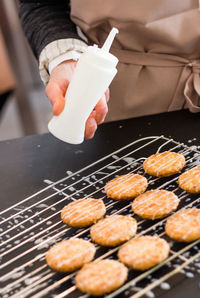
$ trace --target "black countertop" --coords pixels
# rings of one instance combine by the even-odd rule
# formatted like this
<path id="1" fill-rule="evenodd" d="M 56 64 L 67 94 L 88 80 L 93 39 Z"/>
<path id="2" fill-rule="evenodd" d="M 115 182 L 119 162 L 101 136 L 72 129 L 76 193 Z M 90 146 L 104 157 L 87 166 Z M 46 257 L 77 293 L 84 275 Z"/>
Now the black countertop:
<path id="1" fill-rule="evenodd" d="M 48 179 L 52 181 L 56 181 L 67 175 L 65 171 L 70 171 L 74 172 L 102 157 L 114 151 L 139 138 L 150 136 L 156 136 L 163 135 L 179 142 L 183 142 L 188 145 L 193 145 L 200 146 L 200 114 L 193 114 L 185 110 L 183 111 L 173 112 L 108 123 L 101 125 L 93 139 L 80 145 L 70 145 L 58 140 L 49 134 L 38 135 L 17 139 L 0 142 L 0 161 L 1 177 L 0 181 L 1 197 L 1 206 L 0 210 L 3 210 L 45 187 L 44 179 Z M 159 297 L 174 297 L 178 298 L 189 297 L 192 290 L 192 298 L 200 297 L 200 290 L 198 285 L 199 277 L 191 279 L 187 282 L 187 288 L 185 281 L 176 284 L 170 292 L 165 292 Z"/>
<path id="2" fill-rule="evenodd" d="M 139 138 L 147 136 L 157 136 L 162 135 L 172 138 L 177 141 L 191 144 L 200 145 L 200 115 L 191 113 L 187 111 L 173 112 L 108 123 L 99 126 L 95 136 L 92 140 L 86 141 L 80 145 L 71 145 L 58 140 L 50 134 L 36 135 L 23 138 L 0 142 L 0 163 L 1 173 L 0 186 L 2 199 L 0 211 L 19 201 L 44 187 L 43 180 L 48 179 L 55 181 L 65 176 L 67 170 L 75 171 L 98 159 Z"/>

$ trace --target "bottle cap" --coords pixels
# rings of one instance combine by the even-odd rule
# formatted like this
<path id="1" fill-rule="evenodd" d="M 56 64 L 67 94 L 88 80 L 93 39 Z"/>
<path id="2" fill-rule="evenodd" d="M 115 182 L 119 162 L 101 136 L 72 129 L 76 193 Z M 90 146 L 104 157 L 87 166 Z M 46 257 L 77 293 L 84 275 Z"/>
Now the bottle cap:
<path id="1" fill-rule="evenodd" d="M 110 49 L 116 34 L 119 32 L 117 28 L 112 28 L 107 38 L 102 47 L 103 48 L 99 48 L 95 43 L 93 46 L 89 46 L 86 52 L 84 53 L 89 55 L 88 58 L 95 64 L 101 65 L 104 67 L 114 67 L 117 65 L 118 61 L 117 57 L 113 55 L 109 52 Z"/>
<path id="2" fill-rule="evenodd" d="M 101 49 L 103 50 L 101 51 L 109 52 L 111 46 L 116 35 L 117 33 L 118 35 L 119 31 L 117 28 L 113 28 L 110 32 L 104 44 Z"/>

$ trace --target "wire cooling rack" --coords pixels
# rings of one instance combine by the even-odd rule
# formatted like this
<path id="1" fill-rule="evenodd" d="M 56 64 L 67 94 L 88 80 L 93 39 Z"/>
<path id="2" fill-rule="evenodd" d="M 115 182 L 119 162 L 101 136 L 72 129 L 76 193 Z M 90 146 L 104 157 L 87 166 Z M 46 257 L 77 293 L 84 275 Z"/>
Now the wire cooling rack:
<path id="1" fill-rule="evenodd" d="M 90 239 L 89 228 L 75 229 L 64 225 L 60 218 L 60 212 L 65 205 L 72 201 L 85 197 L 101 198 L 105 203 L 108 215 L 119 214 L 133 216 L 130 201 L 115 201 L 105 196 L 104 187 L 105 183 L 116 176 L 132 172 L 145 175 L 149 183 L 149 189 L 160 188 L 172 191 L 181 199 L 178 210 L 190 207 L 200 208 L 200 197 L 195 194 L 189 194 L 178 188 L 177 179 L 180 173 L 167 178 L 155 178 L 144 173 L 142 165 L 146 157 L 157 152 L 169 151 L 182 152 L 187 162 L 183 172 L 200 164 L 200 153 L 194 145 L 190 147 L 163 136 L 153 136 L 137 140 L 74 173 L 67 171 L 67 176 L 55 182 L 44 179 L 45 187 L 36 193 L 24 199 L 0 213 L 0 236 L 1 242 L 0 246 L 1 262 L 0 268 L 1 272 L 0 281 L 1 285 L 0 294 L 4 297 L 58 297 L 90 297 L 76 289 L 74 282 L 75 273 L 63 274 L 53 272 L 45 263 L 45 253 L 52 244 L 71 237 L 81 237 L 86 240 Z M 138 230 L 137 235 L 157 235 L 167 240 L 170 245 L 170 253 L 168 259 L 159 265 L 144 272 L 140 272 L 130 269 L 127 282 L 121 287 L 106 297 L 140 297 L 144 295 L 155 298 L 154 290 L 158 294 L 162 290 L 169 290 L 171 285 L 167 282 L 173 277 L 183 274 L 191 278 L 200 272 L 200 240 L 190 243 L 177 243 L 167 237 L 164 230 L 164 226 L 167 218 L 159 220 L 144 220 L 134 215 L 138 223 Z M 118 247 L 108 248 L 97 246 L 97 251 L 95 259 L 111 258 L 116 260 Z"/>

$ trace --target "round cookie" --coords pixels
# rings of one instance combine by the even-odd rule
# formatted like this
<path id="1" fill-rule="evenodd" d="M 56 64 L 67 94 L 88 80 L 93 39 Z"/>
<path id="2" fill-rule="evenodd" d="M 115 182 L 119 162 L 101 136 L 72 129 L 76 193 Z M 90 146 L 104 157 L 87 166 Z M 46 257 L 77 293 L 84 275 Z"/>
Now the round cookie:
<path id="1" fill-rule="evenodd" d="M 194 241 L 200 238 L 200 209 L 194 208 L 187 208 L 189 209 L 182 210 L 171 216 L 167 221 L 165 226 L 165 230 L 168 236 L 173 239 L 177 241 L 184 242 L 189 242 Z"/>
<path id="2" fill-rule="evenodd" d="M 136 270 L 146 270 L 159 264 L 165 260 L 168 257 L 170 248 L 169 249 L 169 244 L 163 239 L 157 237 L 151 236 L 140 236 L 142 237 L 135 238 L 131 240 L 126 243 L 119 249 L 118 254 L 119 259 L 126 265 Z"/>
<path id="3" fill-rule="evenodd" d="M 92 240 L 100 245 L 105 246 L 116 246 L 132 238 L 136 233 L 137 227 L 137 223 L 135 219 L 129 216 L 115 215 L 104 218 L 90 228 L 90 233 Z"/>
<path id="4" fill-rule="evenodd" d="M 63 222 L 73 227 L 85 227 L 90 225 L 94 223 L 105 215 L 106 211 L 106 210 L 105 206 L 102 200 L 98 199 L 86 198 L 84 198 L 79 200 L 72 202 L 65 206 L 61 212 L 61 218 Z"/>
<path id="5" fill-rule="evenodd" d="M 181 174 L 178 180 L 178 183 L 180 187 L 181 188 L 187 192 L 192 193 L 200 193 L 200 166 L 198 166 Z"/>
<path id="6" fill-rule="evenodd" d="M 93 259 L 96 250 L 94 245 L 91 243 L 82 239 L 81 239 L 75 238 L 77 239 L 72 239 L 66 240 L 59 242 L 51 247 L 47 253 L 46 256 L 46 261 L 47 263 L 53 270 L 61 272 L 70 272 L 78 269 L 84 265 L 84 264 L 89 262 Z"/>
<path id="7" fill-rule="evenodd" d="M 148 185 L 147 179 L 145 177 L 138 174 L 134 174 L 130 173 L 131 174 L 122 175 L 115 178 L 106 183 L 105 190 L 107 197 L 118 200 L 127 200 L 131 199 L 144 192 L 146 189 Z"/>
<path id="8" fill-rule="evenodd" d="M 90 294 L 96 296 L 100 296 L 113 291 L 123 285 L 127 278 L 128 273 L 128 269 L 124 265 L 118 261 L 105 259 L 106 260 L 95 261 L 85 265 L 83 267 L 77 274 L 75 278 L 76 285 L 82 292 Z"/>
<path id="9" fill-rule="evenodd" d="M 143 164 L 144 171 L 148 174 L 152 176 L 161 177 L 166 177 L 174 174 L 177 173 L 184 167 L 185 163 L 185 159 L 183 155 L 183 154 L 178 153 L 174 152 L 165 152 L 161 153 L 157 153 L 153 155 L 152 155 L 145 160 Z"/>
<path id="10" fill-rule="evenodd" d="M 139 196 L 134 200 L 132 204 L 132 208 L 133 212 L 143 218 L 148 219 L 155 219 L 162 218 L 170 214 L 175 210 L 176 210 L 180 201 L 176 195 L 172 192 L 170 191 L 162 190 L 154 189 L 156 190 L 151 190 L 144 193 Z"/>

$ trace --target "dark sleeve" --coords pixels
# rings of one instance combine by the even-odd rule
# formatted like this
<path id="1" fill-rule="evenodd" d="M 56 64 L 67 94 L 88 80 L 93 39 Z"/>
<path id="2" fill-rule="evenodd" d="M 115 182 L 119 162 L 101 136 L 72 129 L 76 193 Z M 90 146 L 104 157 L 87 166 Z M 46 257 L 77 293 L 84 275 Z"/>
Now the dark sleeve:
<path id="1" fill-rule="evenodd" d="M 19 14 L 21 21 L 23 29 L 33 51 L 34 54 L 38 60 L 38 58 L 42 50 L 46 45 L 55 40 L 69 38 L 73 38 L 81 40 L 77 33 L 75 24 L 71 21 L 70 16 L 70 0 L 62 0 L 40 1 L 20 0 L 19 10 Z"/>

